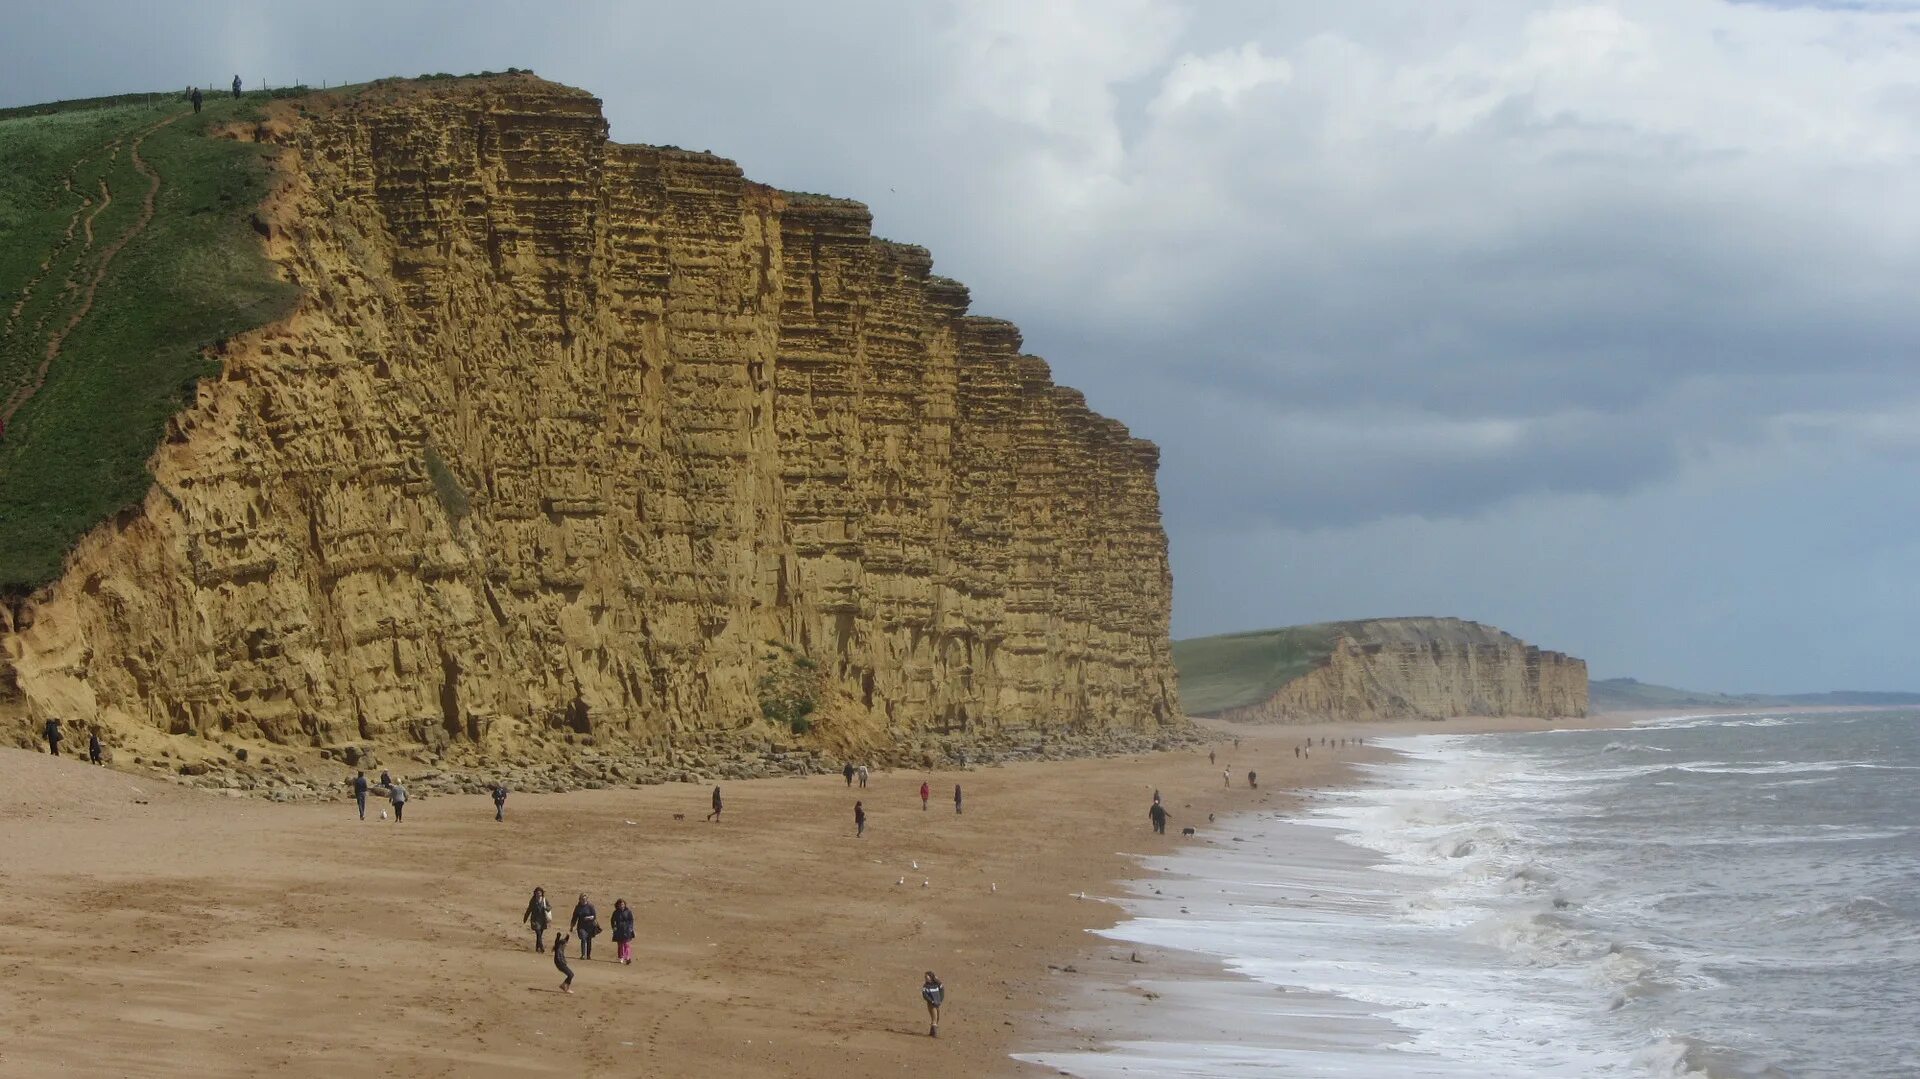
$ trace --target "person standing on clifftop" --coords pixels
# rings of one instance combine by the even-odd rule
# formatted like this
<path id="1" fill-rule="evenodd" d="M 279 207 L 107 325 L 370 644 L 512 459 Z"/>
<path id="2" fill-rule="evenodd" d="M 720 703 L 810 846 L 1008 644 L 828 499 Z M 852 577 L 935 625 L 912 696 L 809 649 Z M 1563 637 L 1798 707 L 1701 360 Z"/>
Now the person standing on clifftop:
<path id="1" fill-rule="evenodd" d="M 507 800 L 509 791 L 504 782 L 499 782 L 492 789 L 492 797 L 496 810 L 496 822 L 504 821 L 504 806 Z"/>
<path id="2" fill-rule="evenodd" d="M 48 752 L 52 755 L 58 757 L 61 753 L 59 747 L 64 737 L 59 719 L 50 717 L 44 725 L 43 736 L 48 746 Z"/>
<path id="3" fill-rule="evenodd" d="M 1156 799 L 1152 804 L 1149 811 L 1149 817 L 1156 834 L 1164 835 L 1167 822 L 1170 816 L 1163 803 Z"/>
<path id="4" fill-rule="evenodd" d="M 843 768 L 843 775 L 845 778 L 847 787 L 851 789 L 855 773 L 854 765 L 848 761 Z"/>
<path id="5" fill-rule="evenodd" d="M 923 811 L 927 811 L 930 798 L 931 790 L 930 785 L 927 781 L 923 781 L 919 792 L 923 805 Z"/>
<path id="6" fill-rule="evenodd" d="M 408 800 L 408 792 L 403 784 L 396 782 L 390 784 L 388 796 L 393 809 L 395 822 L 400 822 L 403 818 L 404 806 Z"/>
<path id="7" fill-rule="evenodd" d="M 198 87 L 193 87 L 190 98 L 194 114 L 198 114 L 201 110 L 203 98 L 201 92 Z"/>
<path id="8" fill-rule="evenodd" d="M 362 769 L 350 782 L 357 804 L 359 819 L 364 821 L 366 817 L 366 809 L 369 787 L 369 783 Z"/>
<path id="9" fill-rule="evenodd" d="M 710 821 L 717 821 L 720 817 L 723 807 L 722 790 L 717 784 L 712 790 L 711 801 L 712 808 L 706 819 Z"/>
<path id="10" fill-rule="evenodd" d="M 863 838 L 866 825 L 866 813 L 862 802 L 857 800 L 854 809 L 854 818 L 856 826 L 856 838 Z"/>
<path id="11" fill-rule="evenodd" d="M 233 79 L 231 85 L 233 98 L 237 100 L 242 96 L 242 82 L 240 77 L 236 74 Z"/>
<path id="12" fill-rule="evenodd" d="M 523 916 L 523 923 L 530 925 L 535 934 L 536 944 L 536 952 L 544 952 L 544 934 L 551 923 L 552 915 L 552 908 L 545 895 L 543 887 L 536 887 L 533 891 L 529 904 Z"/>

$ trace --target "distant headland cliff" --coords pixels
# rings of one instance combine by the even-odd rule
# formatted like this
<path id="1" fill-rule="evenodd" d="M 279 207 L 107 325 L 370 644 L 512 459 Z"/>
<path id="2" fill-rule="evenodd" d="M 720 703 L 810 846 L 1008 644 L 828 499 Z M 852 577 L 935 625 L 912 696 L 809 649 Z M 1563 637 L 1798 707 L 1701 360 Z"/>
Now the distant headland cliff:
<path id="1" fill-rule="evenodd" d="M 1171 583 L 1155 478 L 1159 451 L 1053 380 L 1010 323 L 970 314 L 964 286 L 932 274 L 926 250 L 875 238 L 862 204 L 764 187 L 710 153 L 610 143 L 598 99 L 527 75 L 389 84 L 273 102 L 223 133 L 264 147 L 272 193 L 250 220 L 278 274 L 301 291 L 292 315 L 224 342 L 219 365 L 153 448 L 145 499 L 83 535 L 52 582 L 10 598 L 0 631 L 0 710 L 22 734 L 48 716 L 108 727 L 122 742 L 156 734 L 342 751 L 561 757 L 584 746 L 632 755 L 641 776 L 674 776 L 740 756 L 943 751 L 941 745 L 1157 737 L 1183 730 L 1168 636 Z M 33 430 L 30 400 L 15 429 Z"/>
<path id="2" fill-rule="evenodd" d="M 1534 647 L 1506 632 L 1474 622 L 1450 618 L 1416 617 L 1325 623 L 1179 641 L 1173 647 L 1184 699 L 1191 714 L 1241 721 L 1286 723 L 1461 716 L 1573 717 L 1587 714 L 1588 673 L 1584 660 Z"/>

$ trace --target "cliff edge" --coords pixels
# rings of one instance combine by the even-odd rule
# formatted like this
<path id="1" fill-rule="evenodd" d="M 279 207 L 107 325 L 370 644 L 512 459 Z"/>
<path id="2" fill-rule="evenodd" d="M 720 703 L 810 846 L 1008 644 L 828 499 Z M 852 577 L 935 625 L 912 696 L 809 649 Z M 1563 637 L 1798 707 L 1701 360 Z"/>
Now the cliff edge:
<path id="1" fill-rule="evenodd" d="M 291 317 L 231 341 L 148 463 L 155 480 L 140 507 L 86 534 L 54 583 L 11 607 L 0 627 L 0 702 L 23 732 L 48 715 L 117 732 L 311 748 L 466 750 L 494 756 L 622 746 L 662 762 L 781 745 L 874 750 L 925 737 L 987 740 L 1180 728 L 1168 632 L 1171 583 L 1155 485 L 1158 451 L 1057 384 L 1009 323 L 969 314 L 965 287 L 934 275 L 925 249 L 875 239 L 863 205 L 761 186 L 711 154 L 610 143 L 597 98 L 529 76 L 394 84 L 282 103 L 230 135 L 271 146 L 274 189 L 257 218 L 270 260 L 303 294 Z"/>
<path id="2" fill-rule="evenodd" d="M 1585 661 L 1536 647 L 1493 627 L 1459 619 L 1419 617 L 1325 623 L 1179 641 L 1173 646 L 1184 698 L 1192 714 L 1242 721 L 1285 723 L 1425 717 L 1524 715 L 1546 718 L 1584 716 L 1589 702 Z"/>

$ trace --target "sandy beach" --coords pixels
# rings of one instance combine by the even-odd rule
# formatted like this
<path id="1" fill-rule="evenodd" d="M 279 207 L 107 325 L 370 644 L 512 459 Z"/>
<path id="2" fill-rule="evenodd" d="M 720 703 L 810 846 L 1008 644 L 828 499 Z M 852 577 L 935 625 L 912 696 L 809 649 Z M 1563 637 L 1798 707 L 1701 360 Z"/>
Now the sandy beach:
<path id="1" fill-rule="evenodd" d="M 868 790 L 849 790 L 840 776 L 729 782 L 723 821 L 705 824 L 708 788 L 684 785 L 513 797 L 501 824 L 484 796 L 417 798 L 403 823 L 356 819 L 351 802 L 282 805 L 187 790 L 168 782 L 17 750 L 0 751 L 0 873 L 14 910 L 0 927 L 5 966 L 0 1074 L 318 1074 L 377 1067 L 414 1075 L 1039 1075 L 1009 1052 L 1091 1039 L 1062 1010 L 1111 952 L 1083 931 L 1112 924 L 1116 909 L 1097 900 L 1140 869 L 1127 855 L 1171 848 L 1186 825 L 1207 834 L 1209 816 L 1286 807 L 1292 791 L 1336 783 L 1372 749 L 1291 754 L 1303 738 L 1546 727 L 1530 719 L 1437 722 L 1239 729 L 1208 749 L 1113 759 L 1011 765 L 959 772 L 876 773 Z M 548 956 L 536 954 L 519 918 L 533 886 L 544 885 L 562 916 L 584 890 L 606 920 L 617 897 L 637 910 L 635 963 L 621 967 L 604 935 L 567 996 Z M 940 1039 L 930 1039 L 916 986 L 930 968 L 950 987 Z M 1157 788 L 1174 813 L 1167 837 L 1152 835 L 1145 812 Z M 856 797 L 870 813 L 866 838 L 852 835 Z M 965 788 L 965 814 L 954 814 L 953 784 Z M 934 787 L 930 809 L 919 806 L 922 779 Z M 1260 772 L 1260 790 L 1246 788 L 1246 769 Z"/>

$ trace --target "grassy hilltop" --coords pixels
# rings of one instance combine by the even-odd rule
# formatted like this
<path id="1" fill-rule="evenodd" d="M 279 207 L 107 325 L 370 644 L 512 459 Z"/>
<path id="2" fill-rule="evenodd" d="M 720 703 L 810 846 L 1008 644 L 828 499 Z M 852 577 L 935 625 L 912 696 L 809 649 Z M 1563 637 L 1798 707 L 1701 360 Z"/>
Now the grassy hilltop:
<path id="1" fill-rule="evenodd" d="M 143 499 L 151 481 L 145 465 L 170 417 L 192 398 L 194 383 L 219 368 L 203 354 L 207 347 L 290 311 L 297 290 L 276 278 L 251 222 L 268 185 L 262 147 L 212 136 L 220 126 L 255 115 L 259 97 L 209 96 L 200 115 L 174 92 L 0 110 L 0 415 L 7 429 L 0 441 L 0 594 L 27 592 L 57 576 L 65 553 L 90 527 Z"/>
<path id="2" fill-rule="evenodd" d="M 1352 623 L 1322 623 L 1176 641 L 1172 643 L 1173 658 L 1180 677 L 1180 697 L 1183 708 L 1189 715 L 1206 715 L 1264 700 L 1286 683 L 1309 672 L 1333 650 L 1344 627 Z"/>

